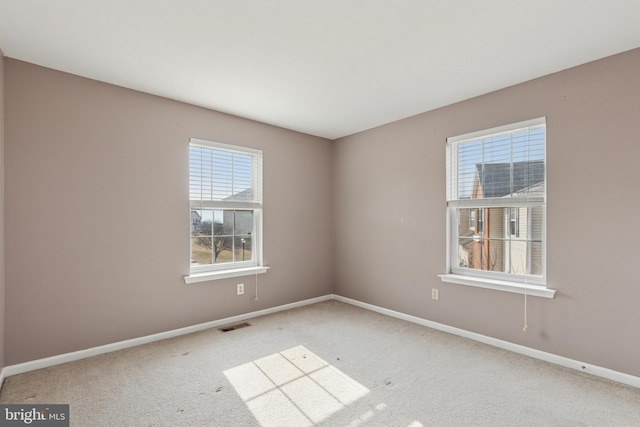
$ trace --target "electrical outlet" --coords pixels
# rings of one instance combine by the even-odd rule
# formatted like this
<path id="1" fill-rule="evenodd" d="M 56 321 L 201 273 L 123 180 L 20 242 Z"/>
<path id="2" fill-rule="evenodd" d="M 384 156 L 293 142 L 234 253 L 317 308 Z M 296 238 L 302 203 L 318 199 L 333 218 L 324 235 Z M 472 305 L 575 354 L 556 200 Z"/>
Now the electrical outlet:
<path id="1" fill-rule="evenodd" d="M 435 288 L 432 288 L 432 300 L 439 300 L 439 289 Z"/>
<path id="2" fill-rule="evenodd" d="M 244 293 L 244 284 L 237 284 L 237 295 L 243 295 Z"/>

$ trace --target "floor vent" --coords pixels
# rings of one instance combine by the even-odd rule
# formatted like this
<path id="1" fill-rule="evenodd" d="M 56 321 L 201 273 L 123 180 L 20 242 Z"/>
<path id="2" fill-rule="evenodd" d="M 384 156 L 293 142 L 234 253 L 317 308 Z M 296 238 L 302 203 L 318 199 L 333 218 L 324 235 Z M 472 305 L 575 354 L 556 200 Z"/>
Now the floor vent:
<path id="1" fill-rule="evenodd" d="M 222 332 L 227 332 L 246 327 L 251 326 L 251 324 L 247 322 L 244 322 L 242 323 L 226 326 L 218 329 Z"/>

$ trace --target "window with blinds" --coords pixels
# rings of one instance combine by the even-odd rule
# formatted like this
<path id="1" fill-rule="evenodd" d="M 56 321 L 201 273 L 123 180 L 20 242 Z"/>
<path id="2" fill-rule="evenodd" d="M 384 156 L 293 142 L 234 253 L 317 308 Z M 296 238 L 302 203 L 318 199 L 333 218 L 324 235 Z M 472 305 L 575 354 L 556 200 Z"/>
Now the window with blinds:
<path id="1" fill-rule="evenodd" d="M 261 241 L 262 181 L 262 152 L 258 150 L 195 139 L 191 139 L 189 147 L 189 178 L 191 241 L 191 270 L 195 272 L 221 269 L 249 267 L 259 265 Z"/>
<path id="2" fill-rule="evenodd" d="M 546 189 L 545 156 L 546 126 L 545 118 L 541 118 L 446 139 L 446 191 L 449 220 L 449 264 L 450 273 L 532 283 L 544 283 L 545 269 L 545 217 Z"/>

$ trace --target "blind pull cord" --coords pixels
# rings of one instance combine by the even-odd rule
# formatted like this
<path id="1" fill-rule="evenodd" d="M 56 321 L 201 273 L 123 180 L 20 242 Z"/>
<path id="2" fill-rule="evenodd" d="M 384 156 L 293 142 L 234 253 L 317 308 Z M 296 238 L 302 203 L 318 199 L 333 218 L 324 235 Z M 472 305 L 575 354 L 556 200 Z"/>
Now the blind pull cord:
<path id="1" fill-rule="evenodd" d="M 254 301 L 258 301 L 259 300 L 258 295 L 258 275 L 256 272 L 255 277 L 255 294 Z"/>

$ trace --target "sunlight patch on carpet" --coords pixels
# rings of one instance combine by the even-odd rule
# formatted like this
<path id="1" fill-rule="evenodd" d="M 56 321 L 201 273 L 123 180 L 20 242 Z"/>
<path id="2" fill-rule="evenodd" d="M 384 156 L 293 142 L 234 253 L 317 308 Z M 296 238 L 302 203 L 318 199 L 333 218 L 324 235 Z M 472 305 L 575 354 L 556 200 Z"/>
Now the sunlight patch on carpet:
<path id="1" fill-rule="evenodd" d="M 262 427 L 289 425 L 303 426 L 318 423 L 369 393 L 368 389 L 316 355 L 303 346 L 297 346 L 224 371 L 225 375 Z"/>

